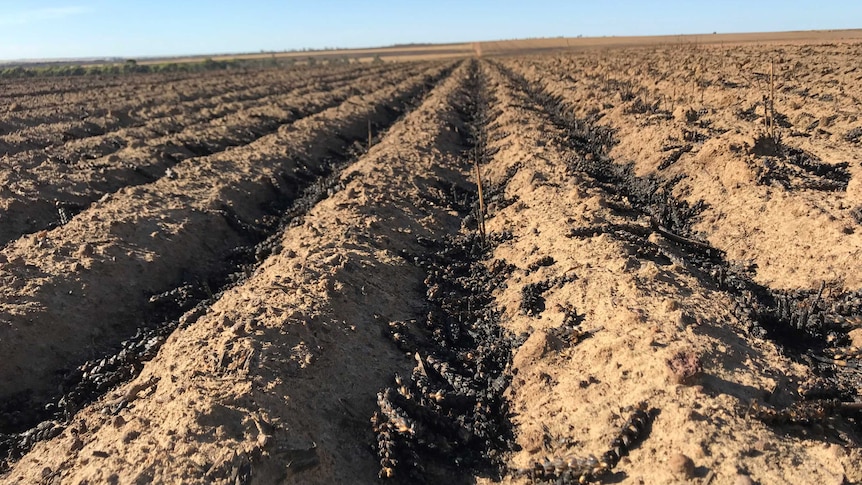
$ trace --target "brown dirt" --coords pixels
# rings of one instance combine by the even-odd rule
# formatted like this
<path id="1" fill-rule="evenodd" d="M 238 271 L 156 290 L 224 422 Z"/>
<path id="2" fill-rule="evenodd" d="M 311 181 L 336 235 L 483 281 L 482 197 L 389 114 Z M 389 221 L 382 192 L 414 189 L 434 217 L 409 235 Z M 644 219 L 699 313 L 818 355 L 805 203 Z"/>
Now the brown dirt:
<path id="1" fill-rule="evenodd" d="M 758 267 L 757 280 L 779 288 L 817 287 L 822 280 L 851 288 L 860 287 L 862 236 L 856 231 L 860 223 L 852 213 L 862 202 L 858 175 L 862 166 L 858 143 L 847 136 L 862 124 L 860 72 L 851 61 L 860 55 L 860 44 L 759 47 L 716 47 L 620 51 L 616 56 L 592 54 L 517 63 L 529 71 L 529 79 L 547 84 L 549 91 L 562 97 L 579 115 L 600 119 L 602 124 L 618 129 L 619 143 L 610 154 L 617 160 L 634 162 L 638 174 L 658 172 L 667 179 L 683 173 L 686 177 L 673 191 L 690 204 L 702 200 L 709 205 L 696 229 L 735 261 L 753 261 Z M 851 179 L 844 191 L 786 190 L 779 183 L 757 184 L 758 170 L 765 164 L 753 150 L 756 137 L 765 131 L 763 98 L 770 93 L 768 74 L 774 61 L 776 109 L 788 125 L 779 129 L 785 144 L 809 153 L 828 165 L 847 162 Z M 693 148 L 664 170 L 658 168 L 674 152 L 667 147 L 689 146 Z M 638 101 L 657 107 L 642 113 L 632 112 Z M 742 110 L 752 110 L 752 118 L 740 116 Z M 685 117 L 688 111 L 696 112 L 694 121 Z M 571 72 L 585 72 L 575 80 Z"/>
<path id="2" fill-rule="evenodd" d="M 514 440 L 498 476 L 464 466 L 454 482 L 530 483 L 517 469 L 530 469 L 545 456 L 602 456 L 634 406 L 646 401 L 653 420 L 616 467 L 601 478 L 607 483 L 849 483 L 862 481 L 859 415 L 829 417 L 811 425 L 770 424 L 754 418 L 753 401 L 781 408 L 801 399 L 799 387 L 830 370 L 782 341 L 750 332 L 751 319 L 737 309 L 746 301 L 699 270 L 672 235 L 655 228 L 634 201 L 615 195 L 572 162 L 590 155 L 572 150 L 572 133 L 508 73 L 555 97 L 565 113 L 616 130 L 610 160 L 632 163 L 636 176 L 651 177 L 676 199 L 703 206 L 688 235 L 723 251 L 731 265 L 754 268 L 753 280 L 774 290 L 827 288 L 824 299 L 843 290 L 859 290 L 860 217 L 858 112 L 860 44 L 788 45 L 764 47 L 656 47 L 477 62 L 487 100 L 471 90 L 471 66 L 466 61 L 437 81 L 450 65 L 434 64 L 256 72 L 250 78 L 182 76 L 167 84 L 196 94 L 184 104 L 166 89 L 136 104 L 123 96 L 166 80 L 155 77 L 107 78 L 95 87 L 54 80 L 11 96 L 23 109 L 8 113 L 9 147 L 34 135 L 55 157 L 94 149 L 110 136 L 128 140 L 121 148 L 97 156 L 102 168 L 58 164 L 45 159 L 43 146 L 12 148 L 3 160 L 0 217 L 8 243 L 0 252 L 0 360 L 1 438 L 17 433 L 15 401 L 31 407 L 49 401 L 71 369 L 109 354 L 155 311 L 148 298 L 231 265 L 231 250 L 260 242 L 249 234 L 265 226 L 275 201 L 297 198 L 299 179 L 318 180 L 330 158 L 351 159 L 347 147 L 366 138 L 369 120 L 380 135 L 340 173 L 325 198 L 268 240 L 272 251 L 255 265 L 237 268 L 245 277 L 179 319 L 182 323 L 134 377 L 53 426 L 58 435 L 41 441 L 0 476 L 3 483 L 373 483 L 380 469 L 369 419 L 378 407 L 377 392 L 393 384 L 393 374 L 408 375 L 416 362 L 387 337 L 391 322 L 424 321 L 430 299 L 426 275 L 408 255 L 427 252 L 422 240 L 475 230 L 475 220 L 463 220 L 450 193 L 475 191 L 472 157 L 482 150 L 485 187 L 503 187 L 503 197 L 488 201 L 487 232 L 512 234 L 489 257 L 515 266 L 492 294 L 504 330 L 523 339 L 506 370 Z M 833 179 L 787 167 L 752 150 L 763 128 L 764 73 L 775 59 L 781 141 L 832 166 L 848 161 L 849 182 L 836 188 Z M 89 90 L 102 91 L 136 119 L 100 127 L 104 133 L 64 142 L 52 138 L 75 109 L 49 119 L 43 113 L 72 99 L 93 112 L 105 105 L 84 100 Z M 21 218 L 26 198 L 82 203 L 81 211 L 59 225 L 51 206 Z M 625 240 L 608 233 L 573 238 L 574 228 L 640 226 L 648 237 Z M 477 146 L 470 111 L 486 101 L 489 115 Z M 537 289 L 544 304 L 525 309 L 525 292 Z M 112 156 L 147 169 L 153 178 L 140 178 Z M 859 329 L 844 328 L 836 344 L 858 339 Z M 193 154 L 187 146 L 204 139 L 213 152 Z M 6 220 L 42 221 L 9 229 Z M 420 103 L 394 121 L 431 84 Z M 576 314 L 584 316 L 575 330 L 567 326 Z"/>
<path id="3" fill-rule="evenodd" d="M 277 131 L 238 148 L 180 162 L 172 167 L 174 176 L 164 176 L 151 183 L 135 187 L 128 186 L 104 197 L 62 227 L 15 240 L 2 250 L 4 289 L 3 317 L 15 335 L 0 342 L 5 357 L 1 370 L 9 375 L 0 386 L 0 393 L 6 396 L 26 390 L 38 393 L 58 385 L 50 376 L 90 353 L 86 343 L 93 342 L 98 346 L 119 336 L 130 336 L 146 309 L 144 296 L 163 292 L 189 272 L 205 276 L 207 266 L 224 258 L 230 249 L 242 243 L 243 236 L 230 227 L 232 220 L 257 221 L 265 214 L 261 210 L 272 195 L 273 183 L 281 174 L 297 171 L 303 160 L 320 161 L 336 146 L 329 140 L 334 132 L 346 138 L 361 139 L 368 122 L 379 123 L 386 115 L 385 107 L 414 91 L 426 78 L 417 74 L 397 85 L 384 77 L 368 82 L 367 95 L 355 95 L 339 105 L 290 124 L 281 125 Z M 88 311 L 72 311 L 82 304 Z M 128 276 L 142 273 L 148 276 L 133 278 Z M 323 96 L 338 94 L 332 90 Z"/>

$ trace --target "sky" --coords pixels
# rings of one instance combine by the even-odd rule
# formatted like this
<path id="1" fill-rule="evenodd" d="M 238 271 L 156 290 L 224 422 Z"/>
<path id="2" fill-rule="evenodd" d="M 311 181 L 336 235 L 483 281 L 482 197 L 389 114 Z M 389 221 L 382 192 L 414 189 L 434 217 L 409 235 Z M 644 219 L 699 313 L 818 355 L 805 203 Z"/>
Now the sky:
<path id="1" fill-rule="evenodd" d="M 263 0 L 127 0 L 19 1 L 0 0 L 0 60 L 99 57 L 133 58 L 193 54 L 237 53 L 332 47 L 366 47 L 413 43 L 436 43 L 562 36 L 616 36 L 862 28 L 862 1 L 754 0 L 645 0 L 545 0 L 523 1 L 496 0 L 428 0 L 424 1 L 342 0 L 267 1 Z"/>

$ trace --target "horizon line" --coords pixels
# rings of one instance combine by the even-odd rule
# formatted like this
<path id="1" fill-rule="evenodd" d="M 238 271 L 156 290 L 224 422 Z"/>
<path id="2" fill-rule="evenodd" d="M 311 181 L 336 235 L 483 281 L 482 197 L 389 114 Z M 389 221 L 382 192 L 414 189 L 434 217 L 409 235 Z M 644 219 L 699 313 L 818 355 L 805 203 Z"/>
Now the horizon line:
<path id="1" fill-rule="evenodd" d="M 123 60 L 168 60 L 173 59 L 242 56 L 247 55 L 297 53 L 306 53 L 310 54 L 337 51 L 369 51 L 396 48 L 447 46 L 456 46 L 476 44 L 490 44 L 504 42 L 540 40 L 545 39 L 567 39 L 580 40 L 616 38 L 620 39 L 678 37 L 721 36 L 769 34 L 789 34 L 827 32 L 862 32 L 862 27 L 854 28 L 750 31 L 719 32 L 679 33 L 636 35 L 619 35 L 613 34 L 598 36 L 567 36 L 563 35 L 486 40 L 468 40 L 452 42 L 421 42 L 401 43 L 373 46 L 347 47 L 313 47 L 291 48 L 280 50 L 263 49 L 255 51 L 239 51 L 196 53 L 187 53 L 172 55 L 97 55 L 78 57 L 0 59 L 0 65 L 21 64 L 56 63 L 70 63 L 92 61 Z"/>

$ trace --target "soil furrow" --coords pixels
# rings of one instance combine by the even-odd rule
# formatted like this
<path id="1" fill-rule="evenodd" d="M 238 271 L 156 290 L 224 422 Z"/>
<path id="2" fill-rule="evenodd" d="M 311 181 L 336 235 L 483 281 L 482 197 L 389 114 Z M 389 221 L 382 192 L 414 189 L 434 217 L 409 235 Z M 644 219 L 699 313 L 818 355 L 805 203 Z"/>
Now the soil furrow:
<path id="1" fill-rule="evenodd" d="M 449 204 L 464 215 L 461 233 L 417 238 L 424 250 L 418 253 L 403 250 L 402 256 L 426 274 L 420 298 L 425 300 L 426 313 L 418 319 L 389 322 L 387 332 L 394 343 L 415 364 L 411 374 L 396 374 L 394 383 L 377 394 L 378 408 L 371 420 L 376 437 L 376 450 L 380 465 L 379 478 L 395 479 L 398 483 L 474 483 L 477 477 L 499 478 L 502 473 L 502 455 L 511 450 L 514 442 L 507 401 L 504 396 L 511 377 L 507 372 L 511 363 L 512 348 L 520 343 L 499 326 L 499 309 L 494 306 L 491 294 L 506 277 L 509 268 L 504 261 L 486 262 L 495 246 L 511 237 L 510 233 L 488 234 L 483 229 L 484 204 L 477 203 L 479 193 L 494 199 L 501 189 L 485 187 L 482 191 L 453 187 Z M 464 91 L 468 101 L 462 108 L 464 121 L 471 130 L 464 152 L 467 171 L 472 161 L 474 179 L 487 158 L 485 130 L 493 100 L 478 64 L 473 62 Z"/>
<path id="2" fill-rule="evenodd" d="M 34 79 L 17 79 L 7 80 L 3 95 L 14 96 L 19 96 L 28 92 L 38 96 L 53 95 L 61 95 L 67 93 L 75 93 L 89 89 L 85 82 L 83 86 L 81 80 L 89 81 L 97 88 L 109 88 L 127 85 L 133 86 L 141 84 L 167 82 L 180 82 L 200 78 L 201 73 L 191 72 L 176 72 L 172 73 L 152 73 L 140 74 L 100 75 L 93 78 L 65 76 L 51 78 L 43 77 L 38 77 Z M 235 76 L 237 71 L 212 71 L 204 73 L 207 78 L 215 79 Z M 247 72 L 255 70 L 244 69 L 239 72 Z"/>
<path id="3" fill-rule="evenodd" d="M 135 89 L 120 85 L 106 92 L 94 93 L 97 97 L 83 96 L 78 93 L 69 101 L 62 100 L 28 108 L 23 104 L 34 98 L 24 97 L 21 102 L 13 101 L 15 107 L 2 119 L 4 135 L 2 139 L 5 152 L 12 154 L 29 149 L 50 147 L 62 143 L 93 137 L 99 134 L 142 123 L 148 118 L 181 114 L 186 106 L 190 112 L 199 108 L 211 107 L 229 100 L 239 93 L 265 91 L 272 87 L 274 75 L 263 77 L 252 77 L 247 84 L 238 81 L 221 79 L 217 80 L 193 79 L 186 83 L 161 86 L 154 84 L 134 85 Z M 286 76 L 288 80 L 300 80 L 293 76 Z M 205 95 L 209 91 L 213 96 Z"/>
<path id="4" fill-rule="evenodd" d="M 15 119 L 19 119 L 28 126 L 34 114 L 45 116 L 55 116 L 65 113 L 69 120 L 76 120 L 83 112 L 93 116 L 102 116 L 111 109 L 121 109 L 128 106 L 129 100 L 139 98 L 140 92 L 160 91 L 162 95 L 169 93 L 176 96 L 177 101 L 202 101 L 200 93 L 212 92 L 213 96 L 229 98 L 234 95 L 252 90 L 264 91 L 273 85 L 287 85 L 307 79 L 318 77 L 339 76 L 358 71 L 356 67 L 327 67 L 316 68 L 266 69 L 246 69 L 237 71 L 194 73 L 178 78 L 167 75 L 144 75 L 138 74 L 97 78 L 80 78 L 71 80 L 78 89 L 66 96 L 53 93 L 44 94 L 24 91 L 3 97 L 6 105 L 15 104 L 15 109 L 10 110 Z M 154 106 L 152 97 L 140 99 L 147 106 Z M 94 99 L 101 100 L 98 105 L 93 103 Z M 119 82 L 103 83 L 111 79 Z M 86 89 L 89 95 L 80 95 Z M 28 80 L 28 85 L 34 81 Z"/>
<path id="5" fill-rule="evenodd" d="M 309 77 L 302 77 L 277 71 L 270 71 L 270 75 L 277 79 L 260 79 L 260 86 L 244 86 L 238 82 L 225 86 L 192 85 L 193 94 L 187 96 L 180 87 L 149 85 L 146 91 L 158 93 L 154 96 L 134 96 L 140 102 L 130 105 L 127 96 L 120 97 L 121 106 L 111 106 L 108 101 L 93 106 L 91 98 L 80 106 L 58 113 L 55 108 L 42 117 L 35 113 L 26 118 L 33 121 L 21 126 L 8 116 L 3 121 L 3 129 L 11 134 L 0 138 L 0 146 L 7 155 L 14 155 L 22 152 L 48 149 L 68 145 L 84 145 L 115 134 L 120 130 L 170 123 L 177 117 L 195 118 L 221 106 L 225 103 L 254 99 L 288 89 L 300 89 L 318 82 L 316 73 L 309 73 Z M 328 77 L 341 78 L 324 73 L 319 82 L 326 82 Z"/>
<path id="6" fill-rule="evenodd" d="M 197 483 L 256 480 L 266 484 L 284 480 L 314 483 L 374 482 L 379 468 L 369 446 L 373 439 L 368 420 L 375 406 L 375 392 L 392 381 L 392 370 L 410 371 L 411 359 L 398 351 L 384 335 L 388 322 L 416 318 L 424 311 L 421 297 L 423 273 L 400 257 L 401 251 L 423 252 L 415 237 L 457 232 L 461 219 L 446 202 L 449 184 L 466 185 L 469 172 L 462 156 L 467 125 L 456 107 L 466 104 L 463 88 L 467 70 L 462 66 L 429 96 L 423 104 L 391 129 L 381 142 L 340 176 L 345 187 L 313 208 L 300 224 L 285 230 L 279 247 L 244 284 L 226 292 L 205 316 L 171 337 L 129 388 L 158 381 L 117 413 L 123 423 L 120 429 L 108 423 L 120 421 L 99 411 L 110 399 L 80 412 L 63 434 L 37 446 L 6 475 L 11 479 L 31 477 L 38 466 L 30 458 L 55 449 L 43 465 L 65 480 L 174 481 Z M 116 432 L 128 437 L 123 443 L 115 441 Z"/>
<path id="7" fill-rule="evenodd" d="M 728 88 L 718 78 L 746 74 L 731 63 L 719 48 L 697 53 L 700 79 L 693 75 L 687 80 L 698 92 L 697 99 L 680 89 L 680 82 L 664 80 L 658 85 L 647 79 L 668 77 L 684 64 L 690 52 L 675 50 L 653 53 L 637 51 L 604 59 L 594 55 L 533 62 L 508 62 L 529 80 L 560 99 L 577 118 L 597 120 L 614 131 L 617 142 L 608 153 L 618 160 L 632 161 L 635 174 L 680 181 L 672 190 L 677 197 L 692 204 L 702 200 L 706 205 L 695 228 L 736 261 L 749 260 L 758 266 L 757 281 L 778 288 L 819 288 L 822 281 L 856 289 L 862 282 L 862 240 L 852 211 L 859 193 L 860 156 L 843 134 L 854 126 L 855 117 L 846 113 L 846 103 L 834 102 L 827 105 L 788 93 L 803 86 L 812 73 L 787 61 L 776 61 L 776 80 L 782 93 L 778 110 L 787 112 L 795 126 L 783 122 L 775 129 L 780 142 L 772 144 L 765 123 L 764 79 L 744 88 Z M 833 135 L 818 134 L 801 126 L 813 122 L 815 112 L 835 113 L 822 119 L 841 126 Z M 825 58 L 807 60 L 815 64 L 838 60 L 847 47 L 818 47 Z M 747 61 L 749 67 L 771 65 L 765 50 L 756 50 Z M 676 146 L 692 148 L 663 168 Z M 739 119 L 733 112 L 742 109 L 757 112 L 752 118 Z M 639 100 L 655 108 L 649 111 L 633 110 Z M 811 46 L 786 47 L 788 55 Z M 561 72 L 585 72 L 578 80 Z M 801 130 L 812 136 L 792 136 Z"/>
<path id="8" fill-rule="evenodd" d="M 340 105 L 296 123 L 265 141 L 246 148 L 177 166 L 177 178 L 165 178 L 145 186 L 122 189 L 55 230 L 16 240 L 3 250 L 2 278 L 6 283 L 0 308 L 5 324 L 0 344 L 6 356 L 2 364 L 3 396 L 26 396 L 25 400 L 45 401 L 45 393 L 56 388 L 59 375 L 94 354 L 98 355 L 121 339 L 129 336 L 151 310 L 148 299 L 185 281 L 206 283 L 208 276 L 218 272 L 235 247 L 255 242 L 270 202 L 296 196 L 299 183 L 294 178 L 323 171 L 329 160 L 358 140 L 366 139 L 368 121 L 382 127 L 398 116 L 400 108 L 446 70 L 442 67 L 369 95 L 352 97 Z M 6 415 L 3 420 L 14 427 L 15 417 Z"/>
<path id="9" fill-rule="evenodd" d="M 341 160 L 344 156 L 355 159 L 368 148 L 355 144 L 342 153 L 331 152 L 331 158 L 316 168 L 295 173 L 296 190 L 302 195 L 295 199 L 278 200 L 269 209 L 278 214 L 277 221 L 256 228 L 244 227 L 263 240 L 255 245 L 234 248 L 228 262 L 218 272 L 208 275 L 205 281 L 184 281 L 181 286 L 150 298 L 151 307 L 145 321 L 141 321 L 134 336 L 122 342 L 118 352 L 92 359 L 79 366 L 63 378 L 62 395 L 31 407 L 21 403 L 12 403 L 17 407 L 29 408 L 30 412 L 15 411 L 20 426 L 30 426 L 26 431 L 1 437 L 0 456 L 6 457 L 0 469 L 8 469 L 9 462 L 16 460 L 38 442 L 55 436 L 80 408 L 102 397 L 109 390 L 137 376 L 144 362 L 154 357 L 168 336 L 179 327 L 187 326 L 201 315 L 231 287 L 242 283 L 258 264 L 280 247 L 280 232 L 293 225 L 318 202 L 343 186 L 339 181 L 338 172 L 351 160 Z M 122 399 L 112 404 L 111 411 L 115 414 L 128 404 L 128 400 Z"/>
<path id="10" fill-rule="evenodd" d="M 262 88 L 273 81 L 273 73 L 278 72 L 271 69 L 227 72 L 215 76 L 213 72 L 204 73 L 190 73 L 181 78 L 172 78 L 165 75 L 142 75 L 108 76 L 92 78 L 80 78 L 73 80 L 76 90 L 65 93 L 46 93 L 33 90 L 32 80 L 27 81 L 32 91 L 23 90 L 19 92 L 6 94 L 0 97 L 6 104 L 17 103 L 16 116 L 27 114 L 32 111 L 64 107 L 76 107 L 69 112 L 80 111 L 82 107 L 101 108 L 92 105 L 92 98 L 80 95 L 84 91 L 96 95 L 108 105 L 120 100 L 128 99 L 141 90 L 149 90 L 151 85 L 159 85 L 170 91 L 202 90 L 207 88 L 219 93 L 239 92 L 244 88 Z M 292 70 L 284 75 L 285 79 L 298 79 L 308 74 Z M 245 85 L 238 79 L 242 77 L 247 79 Z M 113 80 L 119 82 L 107 82 Z"/>
<path id="11" fill-rule="evenodd" d="M 5 196 L 0 198 L 0 203 L 5 209 L 2 215 L 4 223 L 0 235 L 0 242 L 5 243 L 24 234 L 49 229 L 63 223 L 98 199 L 123 187 L 150 183 L 164 175 L 173 176 L 169 169 L 184 159 L 215 154 L 230 148 L 251 143 L 276 131 L 282 126 L 334 106 L 361 91 L 352 84 L 355 80 L 367 92 L 395 81 L 410 72 L 393 71 L 388 74 L 350 80 L 341 85 L 330 86 L 326 91 L 312 92 L 302 89 L 280 96 L 279 102 L 238 112 L 225 118 L 218 119 L 214 125 L 192 125 L 175 135 L 146 140 L 148 146 L 140 147 L 140 141 L 130 140 L 132 134 L 125 134 L 122 143 L 134 145 L 114 154 L 92 160 L 59 164 L 50 158 L 29 169 L 26 163 L 15 163 L 15 174 L 8 177 Z M 145 140 L 153 134 L 145 130 L 136 135 Z M 68 212 L 64 218 L 61 209 Z"/>
<path id="12" fill-rule="evenodd" d="M 573 158 L 605 159 L 600 137 L 587 136 L 589 125 L 563 123 L 533 95 L 541 86 L 528 86 L 516 77 L 506 77 L 493 68 L 503 109 L 490 129 L 491 149 L 498 152 L 487 167 L 492 181 L 508 180 L 507 196 L 519 199 L 488 219 L 488 230 L 511 230 L 516 238 L 500 246 L 494 255 L 517 266 L 497 301 L 516 302 L 525 297 L 524 289 L 537 285 L 543 304 L 531 312 L 510 304 L 501 320 L 511 332 L 529 332 L 530 336 L 514 356 L 511 398 L 521 451 L 512 456 L 512 467 L 550 478 L 588 463 L 614 443 L 628 407 L 646 401 L 658 411 L 647 437 L 605 478 L 613 481 L 678 482 L 711 474 L 720 482 L 732 482 L 742 474 L 754 478 L 784 476 L 784 469 L 793 469 L 795 482 L 830 479 L 838 473 L 859 474 L 850 457 L 835 458 L 825 447 L 798 448 L 795 438 L 777 433 L 745 414 L 752 400 L 768 399 L 778 407 L 798 399 L 789 382 L 806 382 L 811 369 L 780 354 L 779 349 L 766 342 L 751 339 L 744 330 L 748 320 L 734 313 L 734 296 L 720 290 L 695 268 L 651 257 L 646 241 L 669 249 L 679 243 L 652 230 L 648 216 L 641 215 L 633 222 L 649 229 L 649 240 L 622 241 L 605 232 L 593 238 L 568 238 L 571 228 L 606 223 L 633 224 L 631 213 L 644 214 L 646 206 L 617 197 L 619 180 L 602 180 L 570 167 Z M 678 471 L 673 464 L 676 453 L 695 458 L 691 471 Z M 747 451 L 759 440 L 768 440 L 775 453 L 761 454 Z M 852 433 L 839 419 L 829 422 Z M 579 473 L 563 478 L 576 483 Z M 507 480 L 522 482 L 512 475 Z"/>

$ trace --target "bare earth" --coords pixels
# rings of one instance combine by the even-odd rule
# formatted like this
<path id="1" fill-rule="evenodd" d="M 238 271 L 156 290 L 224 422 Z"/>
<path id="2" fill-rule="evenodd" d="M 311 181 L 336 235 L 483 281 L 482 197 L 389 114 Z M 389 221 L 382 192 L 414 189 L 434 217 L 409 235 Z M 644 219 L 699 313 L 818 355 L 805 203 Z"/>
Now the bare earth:
<path id="1" fill-rule="evenodd" d="M 484 43 L 481 58 L 200 74 L 11 82 L 0 93 L 0 355 L 0 483 L 373 483 L 387 478 L 398 483 L 565 483 L 838 484 L 862 482 L 860 390 L 862 366 L 862 70 L 857 69 L 862 43 L 825 36 L 719 45 L 670 43 L 499 57 Z M 476 160 L 482 175 L 485 238 L 478 237 Z M 764 147 L 771 119 L 778 144 Z"/>

